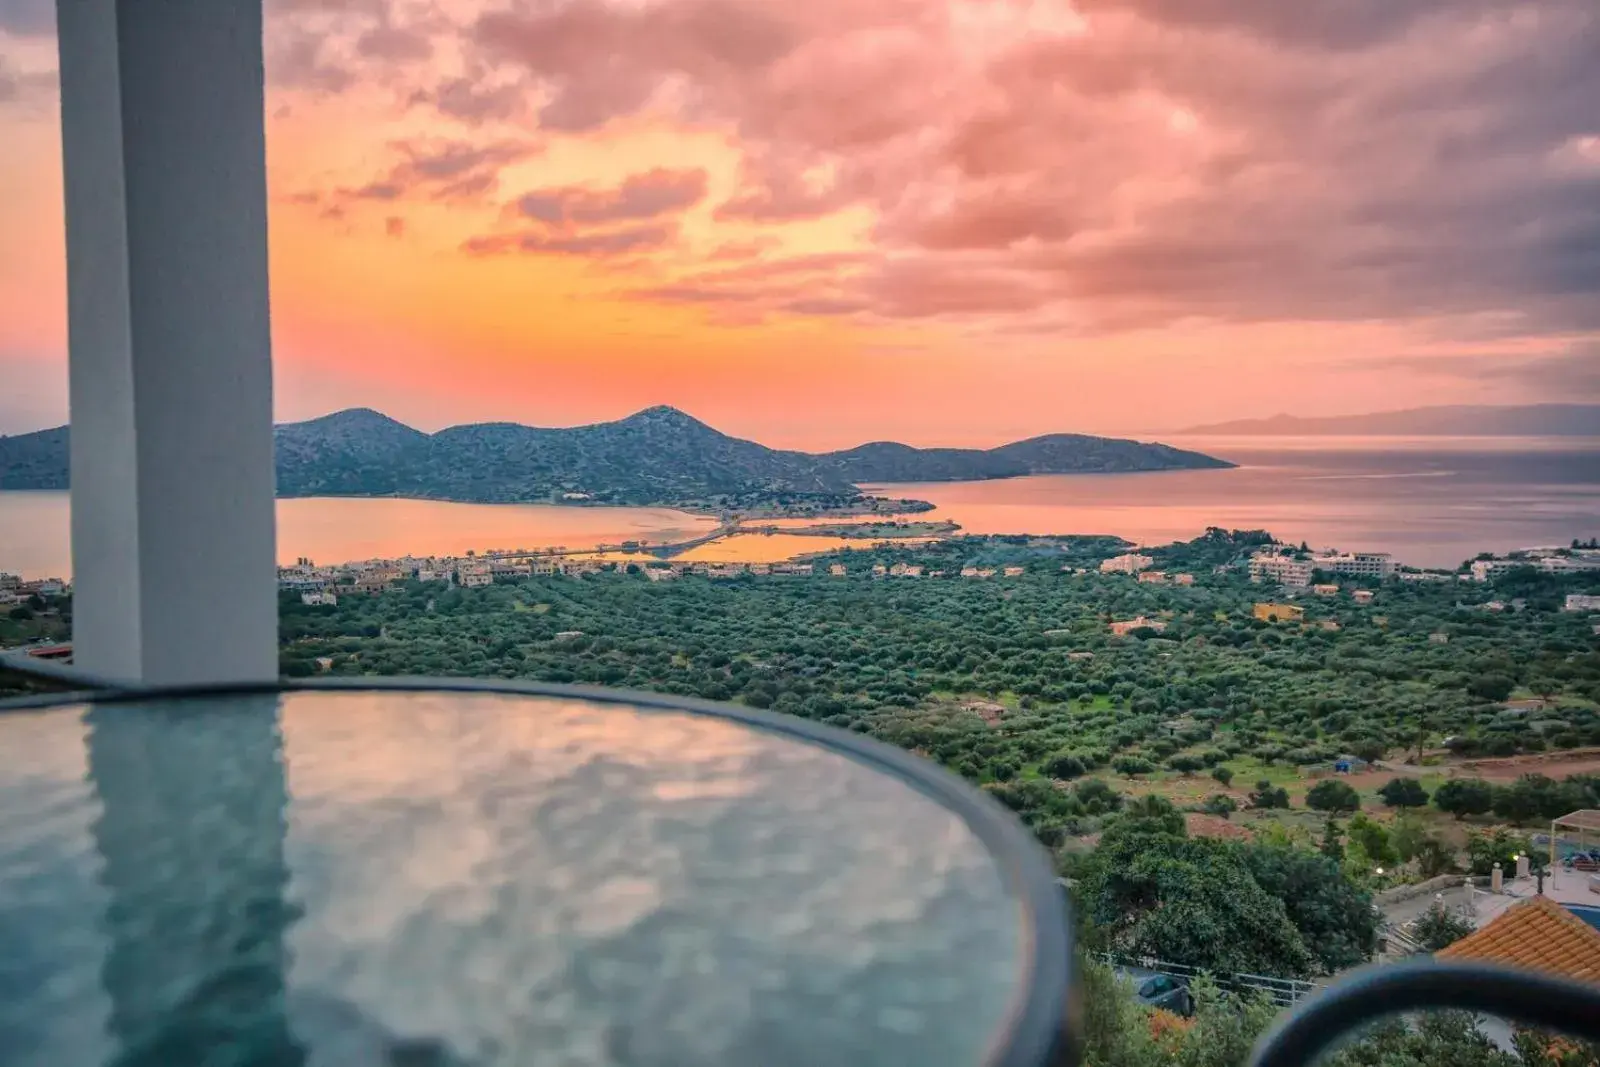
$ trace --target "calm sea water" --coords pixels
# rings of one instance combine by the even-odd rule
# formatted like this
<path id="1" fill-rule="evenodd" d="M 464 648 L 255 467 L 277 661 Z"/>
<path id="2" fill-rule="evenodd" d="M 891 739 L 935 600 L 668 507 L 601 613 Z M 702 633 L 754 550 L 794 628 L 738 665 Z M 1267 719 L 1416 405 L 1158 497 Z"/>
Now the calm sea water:
<path id="1" fill-rule="evenodd" d="M 1475 554 L 1600 536 L 1600 439 L 1312 438 L 1168 439 L 1239 463 L 1236 470 L 1119 475 L 1044 476 L 975 483 L 940 483 L 871 487 L 890 495 L 927 499 L 939 506 L 933 517 L 954 519 L 972 533 L 1107 533 L 1149 545 L 1195 536 L 1209 526 L 1268 529 L 1282 538 L 1328 547 L 1390 551 L 1414 566 L 1453 566 Z M 328 562 L 386 556 L 458 553 L 469 549 L 564 546 L 572 550 L 635 539 L 674 540 L 708 531 L 715 522 L 668 509 L 454 504 L 428 501 L 342 498 L 279 501 L 279 556 L 287 562 L 301 555 Z M 68 499 L 65 493 L 0 493 L 0 569 L 33 576 L 70 574 Z M 819 538 L 740 538 L 731 558 L 753 560 L 833 547 Z"/>
<path id="2" fill-rule="evenodd" d="M 544 505 L 480 505 L 404 499 L 306 498 L 277 501 L 278 551 L 282 563 L 304 556 L 326 563 L 407 555 L 459 554 L 468 550 L 566 547 L 575 550 L 632 540 L 684 540 L 717 528 L 716 520 L 663 508 L 587 507 Z M 64 492 L 0 492 L 0 570 L 31 576 L 70 576 L 70 495 Z"/>
<path id="3" fill-rule="evenodd" d="M 1388 551 L 1416 566 L 1454 566 L 1480 552 L 1567 543 L 1576 538 L 1600 537 L 1600 440 L 1504 438 L 1193 438 L 1168 441 L 1239 463 L 1238 469 L 1117 475 L 1041 476 L 993 482 L 879 486 L 874 491 L 936 502 L 935 518 L 951 518 L 973 533 L 1113 533 L 1145 545 L 1195 537 L 1208 526 L 1269 530 L 1284 540 L 1308 541 L 1315 547 Z"/>

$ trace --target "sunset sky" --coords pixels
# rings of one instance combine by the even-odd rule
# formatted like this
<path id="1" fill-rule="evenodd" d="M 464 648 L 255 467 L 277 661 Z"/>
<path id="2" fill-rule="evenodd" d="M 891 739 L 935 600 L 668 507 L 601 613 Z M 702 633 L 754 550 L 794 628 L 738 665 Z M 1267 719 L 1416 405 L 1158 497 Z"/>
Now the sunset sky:
<path id="1" fill-rule="evenodd" d="M 267 0 L 267 99 L 276 405 L 283 420 L 370 405 L 425 429 L 486 418 L 569 426 L 670 402 L 725 430 L 780 446 L 833 447 L 890 437 L 920 444 L 984 444 L 1056 429 L 1151 435 L 1192 423 L 1275 413 L 1331 414 L 1440 403 L 1600 400 L 1600 13 L 1596 0 L 480 0 Z M 0 433 L 65 421 L 65 285 L 53 0 L 0 0 Z"/>

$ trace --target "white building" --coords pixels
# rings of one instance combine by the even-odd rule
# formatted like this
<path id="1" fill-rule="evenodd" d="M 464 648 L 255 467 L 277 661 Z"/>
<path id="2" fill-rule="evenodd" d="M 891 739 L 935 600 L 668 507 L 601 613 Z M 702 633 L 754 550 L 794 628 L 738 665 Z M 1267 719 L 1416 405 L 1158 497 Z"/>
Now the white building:
<path id="1" fill-rule="evenodd" d="M 1474 580 L 1481 582 L 1487 581 L 1499 574 L 1521 567 L 1531 567 L 1545 574 L 1566 575 L 1592 572 L 1600 569 L 1600 561 L 1584 551 L 1574 555 L 1560 554 L 1551 551 L 1544 554 L 1533 554 L 1474 561 L 1470 569 Z"/>
<path id="2" fill-rule="evenodd" d="M 1600 611 L 1600 595 L 1582 594 L 1570 594 L 1565 598 L 1564 610 L 1570 612 L 1587 612 Z"/>
<path id="3" fill-rule="evenodd" d="M 1359 577 L 1385 579 L 1395 572 L 1396 565 L 1389 553 L 1354 552 L 1350 553 L 1333 553 L 1316 556 L 1312 561 L 1313 568 L 1329 572 Z"/>
<path id="4" fill-rule="evenodd" d="M 1310 562 L 1293 557 L 1271 553 L 1264 553 L 1252 557 L 1249 566 L 1250 580 L 1255 583 L 1274 582 L 1285 586 L 1302 588 L 1310 586 L 1313 568 Z"/>
<path id="5" fill-rule="evenodd" d="M 1583 573 L 1600 570 L 1600 560 L 1587 557 L 1558 555 L 1551 555 L 1538 560 L 1539 569 L 1545 573 L 1558 575 Z"/>
<path id="6" fill-rule="evenodd" d="M 1100 565 L 1100 572 L 1105 573 L 1115 573 L 1134 574 L 1153 566 L 1155 560 L 1151 557 L 1135 553 L 1129 553 L 1105 560 Z"/>
<path id="7" fill-rule="evenodd" d="M 301 594 L 301 600 L 304 605 L 311 606 L 337 606 L 338 598 L 336 594 L 329 592 L 307 592 Z"/>

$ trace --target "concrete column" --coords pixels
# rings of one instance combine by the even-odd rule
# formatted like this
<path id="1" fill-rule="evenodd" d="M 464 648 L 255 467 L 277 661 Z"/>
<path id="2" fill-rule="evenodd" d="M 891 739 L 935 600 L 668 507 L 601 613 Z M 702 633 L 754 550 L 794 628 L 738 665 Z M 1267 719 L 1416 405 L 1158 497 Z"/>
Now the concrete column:
<path id="1" fill-rule="evenodd" d="M 1516 858 L 1515 877 L 1519 880 L 1524 880 L 1530 877 L 1530 870 L 1531 864 L 1530 857 L 1526 854 L 1519 854 Z"/>
<path id="2" fill-rule="evenodd" d="M 266 680 L 277 676 L 270 345 L 268 299 L 261 0 L 58 0 L 69 302 L 72 515 L 75 663 L 91 673 L 158 684 Z"/>
<path id="3" fill-rule="evenodd" d="M 1502 865 L 1497 862 L 1492 866 L 1490 892 L 1499 893 L 1503 892 L 1503 872 Z"/>

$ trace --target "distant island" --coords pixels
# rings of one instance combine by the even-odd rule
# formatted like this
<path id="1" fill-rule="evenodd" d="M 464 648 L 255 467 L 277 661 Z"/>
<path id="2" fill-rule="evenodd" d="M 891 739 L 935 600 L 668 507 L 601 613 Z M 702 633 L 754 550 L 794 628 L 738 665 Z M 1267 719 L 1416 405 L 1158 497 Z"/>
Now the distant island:
<path id="1" fill-rule="evenodd" d="M 888 442 L 823 454 L 779 450 L 723 434 L 673 407 L 653 407 L 617 421 L 570 428 L 540 428 L 511 423 L 471 424 L 427 434 L 371 409 L 353 409 L 275 428 L 277 481 L 279 496 L 406 497 L 480 503 L 538 502 L 662 506 L 715 514 L 770 515 L 876 515 L 930 510 L 928 503 L 866 496 L 857 486 L 868 483 L 985 480 L 1036 474 L 1099 473 L 1228 468 L 1228 461 L 1164 445 L 1071 434 L 1041 436 L 986 450 L 912 447 Z M 66 426 L 0 439 L 0 490 L 68 488 L 68 430 Z"/>
<path id="2" fill-rule="evenodd" d="M 1449 436 L 1600 436 L 1600 404 L 1540 404 L 1517 406 L 1442 406 L 1417 408 L 1360 415 L 1324 417 L 1300 417 L 1281 414 L 1267 418 L 1243 420 L 1193 427 L 1179 432 L 1185 435 L 1242 435 L 1304 436 L 1327 435 Z"/>

